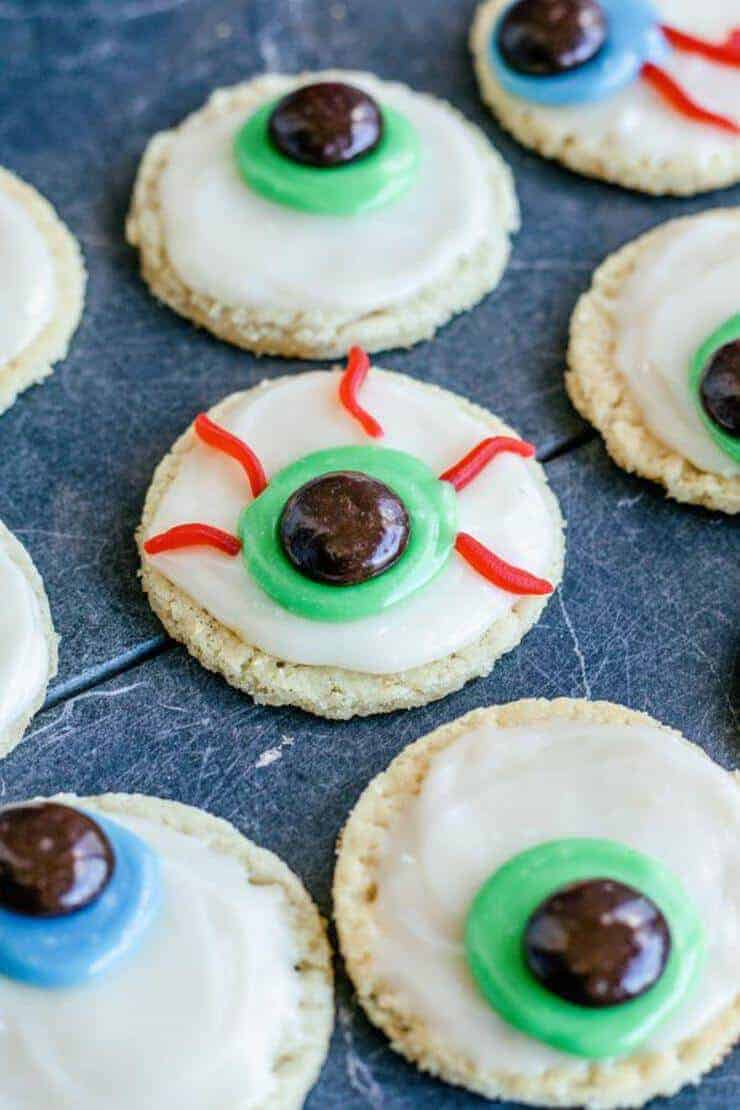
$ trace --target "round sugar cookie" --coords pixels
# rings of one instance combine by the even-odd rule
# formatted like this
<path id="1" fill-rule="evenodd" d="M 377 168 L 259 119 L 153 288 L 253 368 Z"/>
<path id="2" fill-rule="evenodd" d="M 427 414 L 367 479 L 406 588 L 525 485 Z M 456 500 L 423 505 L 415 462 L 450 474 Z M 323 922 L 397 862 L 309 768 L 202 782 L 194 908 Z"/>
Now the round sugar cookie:
<path id="1" fill-rule="evenodd" d="M 127 239 L 139 249 L 143 276 L 154 294 L 173 309 L 226 341 L 255 352 L 302 358 L 342 357 L 354 343 L 371 350 L 410 345 L 429 337 L 455 314 L 471 307 L 498 284 L 510 253 L 510 235 L 518 229 L 519 217 L 511 172 L 481 131 L 446 102 L 361 72 L 335 70 L 289 76 L 270 73 L 213 93 L 206 105 L 175 129 L 155 135 L 142 158 L 127 224 Z M 384 130 L 380 144 L 346 165 L 301 165 L 276 150 L 268 133 L 269 113 L 283 97 L 312 86 L 351 86 L 383 112 Z"/>
<path id="2" fill-rule="evenodd" d="M 590 290 L 581 297 L 572 316 L 566 385 L 576 409 L 601 432 L 610 455 L 625 469 L 661 483 L 672 498 L 735 514 L 740 508 L 740 430 L 737 425 L 740 390 L 740 261 L 740 208 L 714 210 L 661 225 L 614 253 L 596 270 Z M 724 357 L 723 412 L 707 410 L 704 390 L 714 380 Z"/>
<path id="3" fill-rule="evenodd" d="M 740 982 L 738 978 L 740 783 L 679 734 L 638 712 L 605 702 L 532 699 L 474 711 L 408 746 L 363 792 L 340 838 L 334 886 L 335 913 L 341 950 L 363 1008 L 401 1053 L 424 1070 L 490 1098 L 506 1098 L 529 1105 L 587 1107 L 593 1110 L 641 1106 L 655 1096 L 673 1094 L 720 1062 L 740 1035 Z M 588 988 L 590 1001 L 571 1001 Z"/>
<path id="4" fill-rule="evenodd" d="M 77 242 L 49 204 L 39 193 L 7 170 L 0 167 L 0 327 L 0 414 L 10 407 L 20 392 L 49 376 L 55 363 L 66 356 L 71 338 L 79 322 L 83 306 L 85 282 L 85 269 Z"/>
<path id="5" fill-rule="evenodd" d="M 498 656 L 512 649 L 536 622 L 563 572 L 563 521 L 532 447 L 516 437 L 497 417 L 451 393 L 372 366 L 361 350 L 352 350 L 346 371 L 318 371 L 281 378 L 227 398 L 190 427 L 155 471 L 138 533 L 144 590 L 166 629 L 206 666 L 263 704 L 292 704 L 322 716 L 344 718 L 421 705 L 457 689 L 471 678 L 488 674 Z M 251 484 L 236 457 L 248 446 L 266 474 L 264 491 Z M 348 390 L 363 416 L 364 424 L 344 405 Z M 218 531 L 199 539 L 187 525 Z M 358 370 L 367 375 L 355 391 Z"/>
<path id="6" fill-rule="evenodd" d="M 555 13 L 548 34 L 543 36 L 544 14 L 539 10 L 540 23 L 515 20 L 509 13 L 513 0 L 486 0 L 478 7 L 471 32 L 471 48 L 482 97 L 505 128 L 523 144 L 581 174 L 652 194 L 691 195 L 740 182 L 740 51 L 737 38 L 738 14 L 733 0 L 709 0 L 699 5 L 692 0 L 600 0 L 605 39 L 593 32 L 595 0 L 570 0 L 549 6 Z M 545 7 L 549 0 L 525 0 L 524 16 Z M 688 115 L 675 104 L 689 100 L 696 110 Z M 718 61 L 717 50 L 730 61 Z M 586 25 L 592 28 L 590 37 L 583 32 Z M 501 36 L 508 18 L 508 34 Z"/>
<path id="7" fill-rule="evenodd" d="M 57 671 L 57 636 L 55 632 L 42 580 L 25 548 L 0 521 L 0 678 L 0 757 L 7 755 L 20 741 L 31 719 L 44 702 L 47 686 Z"/>
<path id="8" fill-rule="evenodd" d="M 277 856 L 253 843 L 225 821 L 194 807 L 141 795 L 107 794 L 83 799 L 68 794 L 11 805 L 0 810 L 0 843 L 9 849 L 0 892 L 0 1048 L 4 1095 L 14 1105 L 43 1106 L 72 1098 L 78 1110 L 93 1110 L 103 1097 L 112 1110 L 148 1105 L 176 1105 L 185 1110 L 217 1105 L 225 1110 L 299 1110 L 325 1061 L 333 1020 L 333 988 L 330 950 L 324 924 L 302 883 Z M 94 1042 L 88 1034 L 92 1015 L 95 1023 Z"/>

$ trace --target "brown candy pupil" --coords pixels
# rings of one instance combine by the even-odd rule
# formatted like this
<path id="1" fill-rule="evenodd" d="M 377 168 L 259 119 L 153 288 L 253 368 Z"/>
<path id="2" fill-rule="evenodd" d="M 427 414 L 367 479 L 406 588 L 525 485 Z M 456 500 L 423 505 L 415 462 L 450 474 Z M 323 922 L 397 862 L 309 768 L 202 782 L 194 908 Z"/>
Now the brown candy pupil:
<path id="1" fill-rule="evenodd" d="M 407 546 L 410 526 L 407 511 L 395 493 L 382 483 L 360 472 L 342 471 L 324 475 L 305 484 L 290 497 L 283 511 L 280 524 L 280 538 L 287 557 L 300 573 L 313 580 L 335 585 L 353 585 L 369 580 L 386 570 L 397 561 Z"/>
<path id="2" fill-rule="evenodd" d="M 710 418 L 716 425 L 731 436 L 740 437 L 740 338 L 726 344 L 715 352 L 703 373 L 700 385 L 700 395 L 703 407 Z"/>
<path id="3" fill-rule="evenodd" d="M 0 811 L 0 907 L 35 917 L 59 916 L 73 912 L 89 904 L 101 894 L 113 874 L 115 863 L 112 848 L 104 832 L 90 817 L 71 807 L 53 802 L 39 802 L 9 807 Z"/>
<path id="4" fill-rule="evenodd" d="M 498 45 L 505 60 L 514 70 L 537 76 L 553 75 L 573 69 L 592 59 L 604 45 L 608 31 L 607 20 L 601 5 L 594 0 L 519 0 L 508 11 L 500 23 Z"/>
<path id="5" fill-rule="evenodd" d="M 640 996 L 658 981 L 665 967 L 670 950 L 670 933 L 663 914 L 650 899 L 633 888 L 609 879 L 593 879 L 566 887 L 548 898 L 532 915 L 525 930 L 524 953 L 529 969 L 545 988 L 572 1003 L 591 1008 L 616 1005 Z"/>
<path id="6" fill-rule="evenodd" d="M 382 117 L 377 104 L 369 95 L 354 87 L 338 82 L 322 82 L 301 87 L 281 100 L 270 117 L 269 132 L 272 143 L 283 155 L 297 162 L 317 167 L 329 167 L 349 163 L 368 153 L 377 146 L 382 134 Z"/>

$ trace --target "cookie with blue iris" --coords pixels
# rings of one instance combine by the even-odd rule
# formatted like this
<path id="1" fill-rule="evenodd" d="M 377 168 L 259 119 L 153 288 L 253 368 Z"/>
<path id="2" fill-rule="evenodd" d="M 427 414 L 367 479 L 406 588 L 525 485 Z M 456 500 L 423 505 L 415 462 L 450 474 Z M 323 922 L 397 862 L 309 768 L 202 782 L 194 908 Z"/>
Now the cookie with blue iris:
<path id="1" fill-rule="evenodd" d="M 726 207 L 660 225 L 607 258 L 594 273 L 590 288 L 578 301 L 571 323 L 566 386 L 575 406 L 601 433 L 610 454 L 621 467 L 661 483 L 673 498 L 733 514 L 740 509 L 740 209 Z"/>
<path id="2" fill-rule="evenodd" d="M 324 716 L 342 718 L 423 704 L 456 689 L 470 678 L 488 672 L 502 653 L 513 648 L 538 618 L 561 577 L 563 552 L 562 520 L 532 445 L 524 442 L 494 416 L 456 396 L 371 365 L 366 352 L 353 347 L 345 367 L 282 378 L 226 399 L 208 413 L 201 413 L 155 472 L 138 534 L 144 589 L 166 628 L 206 665 L 261 702 L 296 705 Z"/>
<path id="3" fill-rule="evenodd" d="M 740 782 L 686 739 L 647 716 L 608 702 L 529 700 L 475 711 L 408 746 L 364 791 L 341 836 L 334 885 L 335 914 L 341 949 L 362 1006 L 398 1050 L 423 1069 L 485 1096 L 536 1105 L 612 1108 L 638 1106 L 699 1080 L 736 1042 L 740 1033 L 740 985 L 736 964 L 740 893 L 736 854 L 740 824 Z"/>
<path id="4" fill-rule="evenodd" d="M 256 352 L 308 358 L 343 356 L 354 343 L 371 350 L 410 345 L 431 335 L 454 314 L 471 307 L 499 283 L 520 218 L 510 171 L 483 133 L 448 103 L 363 72 L 337 70 L 291 76 L 269 74 L 214 93 L 206 105 L 175 129 L 153 137 L 141 163 L 127 225 L 128 239 L 140 249 L 142 273 L 154 293 L 177 311 L 230 342 Z"/>
<path id="5" fill-rule="evenodd" d="M 710 0 L 693 8 L 678 0 L 486 0 L 479 5 L 471 33 L 471 46 L 482 97 L 502 123 L 522 143 L 580 173 L 649 193 L 690 195 L 740 181 L 740 24 L 735 6 L 727 0 Z"/>
<path id="6" fill-rule="evenodd" d="M 246 1105 L 279 1105 L 299 1110 L 324 1060 L 333 1017 L 330 955 L 323 925 L 304 887 L 279 859 L 246 840 L 232 826 L 192 807 L 141 796 L 109 795 L 83 799 L 67 796 L 16 803 L 0 808 L 0 1053 L 3 1099 L 12 1106 L 57 1106 L 71 1094 L 78 1110 L 93 1110 L 104 1102 L 113 1110 L 172 1105 L 188 1110 L 216 1104 L 226 1110 L 239 1110 Z"/>

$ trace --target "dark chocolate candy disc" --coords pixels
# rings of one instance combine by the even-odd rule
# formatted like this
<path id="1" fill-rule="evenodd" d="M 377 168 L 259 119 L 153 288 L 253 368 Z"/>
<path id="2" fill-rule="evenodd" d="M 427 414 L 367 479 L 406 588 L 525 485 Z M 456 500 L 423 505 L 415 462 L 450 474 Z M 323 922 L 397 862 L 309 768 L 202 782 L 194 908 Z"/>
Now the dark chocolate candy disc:
<path id="1" fill-rule="evenodd" d="M 730 435 L 740 438 L 740 338 L 722 346 L 714 354 L 703 372 L 700 384 L 700 395 L 703 407 L 710 418 L 717 426 Z"/>
<path id="2" fill-rule="evenodd" d="M 501 21 L 498 34 L 499 49 L 508 65 L 519 72 L 540 76 L 553 75 L 568 71 L 587 62 L 597 54 L 606 40 L 608 29 L 607 20 L 601 5 L 594 0 L 520 0 L 510 8 Z"/>
<path id="3" fill-rule="evenodd" d="M 640 996 L 661 977 L 670 951 L 670 936 L 667 923 L 658 907 L 647 897 L 631 887 L 609 879 L 595 879 L 573 884 L 557 892 L 540 905 L 528 921 L 524 938 L 525 957 L 530 970 L 546 989 L 574 1004 L 592 1008 L 612 1006 Z"/>
<path id="4" fill-rule="evenodd" d="M 409 535 L 409 518 L 406 509 L 395 493 L 382 483 L 360 472 L 338 471 L 313 479 L 294 492 L 285 505 L 280 521 L 280 538 L 287 557 L 299 572 L 312 580 L 341 586 L 358 584 L 373 578 L 389 568 L 405 550 Z"/>
<path id="5" fill-rule="evenodd" d="M 274 109 L 269 122 L 269 133 L 273 144 L 283 155 L 297 162 L 316 167 L 330 167 L 349 163 L 373 150 L 380 140 L 382 133 L 382 117 L 379 107 L 371 96 L 357 88 L 338 82 L 321 82 L 302 87 L 284 97 Z"/>
<path id="6" fill-rule="evenodd" d="M 53 802 L 34 802 L 0 809 L 0 907 L 35 917 L 44 917 L 68 914 L 84 907 L 100 895 L 113 874 L 115 857 L 108 839 L 102 830 L 90 817 L 71 807 Z"/>

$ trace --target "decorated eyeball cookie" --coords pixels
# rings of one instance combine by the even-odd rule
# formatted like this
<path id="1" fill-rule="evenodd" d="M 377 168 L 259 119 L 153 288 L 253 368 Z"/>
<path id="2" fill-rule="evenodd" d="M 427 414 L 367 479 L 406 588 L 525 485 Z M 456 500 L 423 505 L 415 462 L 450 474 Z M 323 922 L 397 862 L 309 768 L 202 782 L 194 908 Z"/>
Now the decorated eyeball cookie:
<path id="1" fill-rule="evenodd" d="M 393 1039 L 393 1047 L 426 1070 L 478 1093 L 533 1105 L 609 1108 L 639 1105 L 693 1082 L 722 1059 L 740 1035 L 740 872 L 737 849 L 740 832 L 740 781 L 675 732 L 642 714 L 611 704 L 562 699 L 525 701 L 475 711 L 409 746 L 365 789 L 342 834 L 334 885 L 335 917 L 347 968 L 369 1017 Z"/>
<path id="2" fill-rule="evenodd" d="M 173 130 L 153 137 L 142 160 L 127 225 L 128 240 L 140 249 L 142 273 L 154 294 L 180 313 L 225 340 L 255 352 L 309 358 L 343 356 L 356 343 L 370 350 L 409 345 L 429 337 L 454 314 L 471 307 L 498 284 L 510 252 L 510 236 L 519 226 L 518 208 L 510 171 L 480 130 L 444 101 L 358 71 L 331 71 L 293 76 L 269 74 L 214 93 L 205 106 Z"/>
<path id="3" fill-rule="evenodd" d="M 229 824 L 193 807 L 142 796 L 106 795 L 93 798 L 62 797 L 29 801 L 0 809 L 0 1063 L 3 1107 L 36 1110 L 69 1105 L 81 1110 L 176 1106 L 180 1110 L 301 1107 L 325 1057 L 334 1015 L 330 954 L 322 921 L 302 884 L 277 857 L 245 839 Z"/>
<path id="4" fill-rule="evenodd" d="M 538 618 L 562 574 L 562 520 L 532 446 L 519 439 L 494 416 L 450 393 L 374 367 L 361 349 L 353 348 L 345 371 L 307 373 L 266 382 L 255 389 L 230 396 L 208 414 L 201 414 L 158 468 L 148 495 L 139 534 L 145 591 L 168 631 L 208 667 L 265 704 L 292 704 L 324 716 L 341 718 L 424 704 L 489 671 L 497 657 L 514 647 Z"/>
<path id="5" fill-rule="evenodd" d="M 30 557 L 21 544 L 0 521 L 0 757 L 8 754 L 21 739 L 30 720 L 43 703 L 48 683 L 57 672 L 57 637 L 54 631 L 43 583 Z"/>
<path id="6" fill-rule="evenodd" d="M 6 410 L 21 392 L 49 375 L 55 362 L 64 358 L 82 311 L 85 281 L 84 267 L 77 243 L 48 202 L 31 187 L 0 166 L 0 413 Z"/>
<path id="7" fill-rule="evenodd" d="M 672 497 L 734 514 L 740 510 L 740 209 L 721 209 L 661 225 L 611 256 L 596 270 L 590 290 L 580 298 L 572 319 L 566 386 L 575 406 L 602 434 L 609 452 L 622 467 L 662 483 Z"/>
<path id="8" fill-rule="evenodd" d="M 537 0 L 485 0 L 478 9 L 470 38 L 482 96 L 502 123 L 519 141 L 581 173 L 649 193 L 689 195 L 740 181 L 740 13 L 734 0 Z"/>

